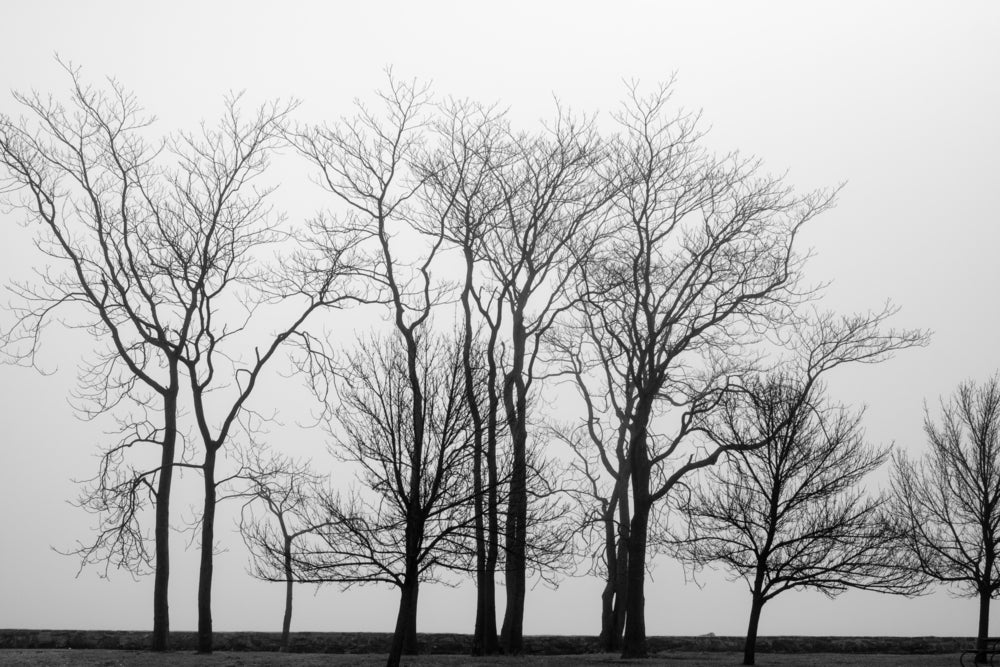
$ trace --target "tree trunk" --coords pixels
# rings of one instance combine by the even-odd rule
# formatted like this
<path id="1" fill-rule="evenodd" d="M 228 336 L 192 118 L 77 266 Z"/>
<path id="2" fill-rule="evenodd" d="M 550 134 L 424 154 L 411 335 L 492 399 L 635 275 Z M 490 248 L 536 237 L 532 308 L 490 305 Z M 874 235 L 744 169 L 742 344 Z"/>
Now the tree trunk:
<path id="1" fill-rule="evenodd" d="M 976 645 L 978 652 L 975 659 L 976 663 L 985 663 L 989 660 L 986 652 L 986 640 L 989 635 L 989 620 L 990 592 L 988 588 L 984 587 L 980 591 L 979 617 L 977 639 Z"/>
<path id="2" fill-rule="evenodd" d="M 423 540 L 425 516 L 421 514 L 422 503 L 421 490 L 425 425 L 424 400 L 418 367 L 419 348 L 413 330 L 403 325 L 403 310 L 397 301 L 397 327 L 406 341 L 408 374 L 412 401 L 412 418 L 413 437 L 410 458 L 410 472 L 405 533 L 405 573 L 396 628 L 388 665 L 398 665 L 400 657 L 404 652 L 409 655 L 417 653 L 416 623 L 419 563 L 419 556 Z"/>
<path id="3" fill-rule="evenodd" d="M 498 372 L 495 354 L 498 333 L 492 330 L 487 350 L 487 389 L 488 401 L 486 442 L 487 494 L 486 510 L 488 527 L 487 531 L 484 604 L 483 650 L 485 655 L 493 655 L 500 652 L 500 648 L 496 617 L 496 586 L 495 577 L 499 556 L 500 525 L 499 512 L 499 478 L 497 464 L 497 446 L 500 426 L 499 421 L 501 402 L 497 389 L 497 380 Z"/>
<path id="4" fill-rule="evenodd" d="M 200 564 L 198 592 L 198 629 L 197 652 L 203 654 L 211 654 L 213 649 L 213 631 L 211 607 L 211 595 L 213 571 L 214 541 L 214 522 L 216 506 L 216 494 L 215 467 L 217 450 L 214 445 L 207 443 L 203 467 L 204 489 L 204 504 L 202 522 Z"/>
<path id="5" fill-rule="evenodd" d="M 604 525 L 604 546 L 605 560 L 607 568 L 605 586 L 601 596 L 601 632 L 599 636 L 599 643 L 602 649 L 609 652 L 617 650 L 620 637 L 615 637 L 616 631 L 615 604 L 618 597 L 618 553 L 614 518 L 618 507 L 619 497 L 617 488 L 610 499 L 602 517 Z"/>
<path id="6" fill-rule="evenodd" d="M 621 650 L 622 640 L 626 619 L 628 560 L 628 546 L 629 524 L 631 517 L 628 490 L 629 480 L 627 462 L 620 462 L 619 475 L 606 522 L 605 544 L 608 567 L 606 587 L 602 599 L 602 626 L 601 645 L 606 652 L 613 652 Z M 615 529 L 614 513 L 618 514 L 617 533 Z"/>
<path id="7" fill-rule="evenodd" d="M 482 651 L 483 655 L 494 655 L 499 653 L 499 643 L 496 619 L 496 596 L 494 574 L 496 570 L 496 559 L 494 556 L 491 567 L 487 558 L 486 578 L 483 583 L 483 610 Z M 496 553 L 496 547 L 494 543 L 494 553 Z"/>
<path id="8" fill-rule="evenodd" d="M 406 619 L 406 627 L 404 635 L 403 650 L 403 655 L 417 655 L 419 651 L 417 632 L 418 599 L 419 589 L 419 580 L 415 575 L 411 594 L 409 598 Z"/>
<path id="9" fill-rule="evenodd" d="M 768 563 L 773 547 L 777 533 L 778 521 L 778 510 L 781 493 L 781 480 L 775 479 L 770 496 L 769 511 L 766 527 L 766 536 L 763 545 L 758 553 L 753 586 L 751 610 L 744 650 L 744 665 L 755 665 L 755 651 L 760 615 L 765 601 L 765 579 L 768 573 Z"/>
<path id="10" fill-rule="evenodd" d="M 633 510 L 629 531 L 627 552 L 628 556 L 626 599 L 626 620 L 622 651 L 622 658 L 646 658 L 648 653 L 647 649 L 644 613 L 644 576 L 649 514 L 651 509 L 651 502 L 649 486 L 650 466 L 646 444 L 648 423 L 652 410 L 652 394 L 641 398 L 638 402 L 630 436 L 628 455 L 632 492 Z"/>
<path id="11" fill-rule="evenodd" d="M 619 650 L 626 623 L 626 614 L 628 595 L 628 541 L 629 528 L 628 523 L 630 517 L 626 509 L 625 523 L 621 524 L 617 547 L 617 568 L 615 588 L 616 592 L 615 601 L 613 612 L 614 622 L 613 644 L 610 650 L 615 651 Z"/>
<path id="12" fill-rule="evenodd" d="M 485 516 L 482 462 L 482 435 L 476 434 L 474 444 L 474 466 L 473 473 L 474 481 L 475 544 L 476 550 L 476 612 L 472 653 L 476 657 L 484 654 L 486 616 L 488 612 L 486 605 L 486 553 Z"/>
<path id="13" fill-rule="evenodd" d="M 281 642 L 280 650 L 286 652 L 290 649 L 290 626 L 292 617 L 293 605 L 293 588 L 294 584 L 292 564 L 292 538 L 286 535 L 284 539 L 284 570 L 286 585 L 285 607 L 283 619 Z"/>
<path id="14" fill-rule="evenodd" d="M 402 654 L 413 655 L 418 652 L 417 635 L 417 611 L 419 579 L 419 566 L 418 557 L 423 535 L 422 518 L 411 505 L 407 518 L 407 524 L 405 532 L 405 571 L 400 596 L 400 601 L 396 624 L 387 665 L 390 667 L 399 666 Z"/>
<path id="15" fill-rule="evenodd" d="M 626 618 L 622 649 L 622 658 L 645 658 L 648 654 L 647 650 L 644 611 L 644 585 L 646 545 L 648 524 L 649 508 L 646 500 L 636 497 L 634 511 L 631 524 L 631 533 L 628 550 L 627 596 L 626 605 Z M 637 475 L 633 471 L 633 480 Z"/>
<path id="16" fill-rule="evenodd" d="M 178 376 L 176 365 L 171 362 L 169 390 L 164 397 L 164 436 L 161 451 L 160 469 L 157 486 L 154 536 L 156 557 L 155 564 L 153 603 L 153 626 L 151 651 L 165 651 L 169 649 L 169 615 L 168 588 L 170 572 L 170 554 L 169 547 L 170 525 L 170 499 L 177 432 L 176 420 Z"/>
<path id="17" fill-rule="evenodd" d="M 408 564 L 407 572 L 400 590 L 400 601 L 394 633 L 387 663 L 387 667 L 398 667 L 402 654 L 412 655 L 417 653 L 416 626 L 418 583 L 416 575 L 416 567 Z"/>
<path id="18" fill-rule="evenodd" d="M 477 601 L 474 638 L 472 654 L 477 656 L 490 655 L 498 653 L 498 642 L 496 622 L 496 607 L 494 574 L 496 570 L 497 547 L 495 536 L 491 539 L 487 535 L 486 521 L 485 492 L 482 481 L 482 468 L 480 459 L 477 463 L 474 473 L 476 480 L 476 573 Z M 476 459 L 482 457 L 481 447 Z"/>
<path id="19" fill-rule="evenodd" d="M 466 277 L 461 299 L 464 316 L 463 359 L 465 386 L 465 395 L 473 425 L 473 468 L 476 563 L 476 591 L 477 597 L 472 654 L 478 656 L 487 655 L 487 644 L 496 644 L 495 618 L 495 602 L 491 602 L 492 597 L 488 589 L 492 587 L 493 570 L 487 570 L 486 502 L 483 478 L 484 437 L 485 433 L 484 421 L 479 402 L 481 397 L 477 391 L 473 350 L 474 335 L 472 321 L 471 291 L 473 286 L 474 255 L 468 244 L 464 250 L 466 265 Z M 492 643 L 486 635 L 492 631 Z M 489 615 L 493 615 L 493 622 L 489 622 Z"/>
<path id="20" fill-rule="evenodd" d="M 614 603 L 614 574 L 609 570 L 606 583 L 601 596 L 601 632 L 599 636 L 599 643 L 601 650 L 607 652 L 615 650 L 612 646 L 614 642 L 614 619 L 613 615 Z"/>
<path id="21" fill-rule="evenodd" d="M 759 591 L 755 591 L 752 597 L 752 602 L 747 634 L 745 642 L 743 665 L 755 665 L 755 651 L 759 622 L 764 601 L 762 596 Z"/>
<path id="22" fill-rule="evenodd" d="M 512 469 L 507 513 L 505 567 L 507 601 L 501 635 L 501 642 L 504 652 L 510 655 L 520 655 L 523 651 L 523 622 L 526 588 L 527 458 L 526 454 L 527 434 L 526 414 L 527 404 L 527 388 L 524 377 L 525 348 L 527 335 L 524 329 L 523 314 L 516 309 L 513 315 L 512 337 L 513 341 L 512 366 L 504 381 L 504 404 L 512 441 Z"/>
<path id="23" fill-rule="evenodd" d="M 526 587 L 525 519 L 526 511 L 526 463 L 523 449 L 515 447 L 506 530 L 506 553 L 505 570 L 507 591 L 505 614 L 501 632 L 501 642 L 504 653 L 511 655 L 520 655 L 523 651 L 523 616 Z"/>

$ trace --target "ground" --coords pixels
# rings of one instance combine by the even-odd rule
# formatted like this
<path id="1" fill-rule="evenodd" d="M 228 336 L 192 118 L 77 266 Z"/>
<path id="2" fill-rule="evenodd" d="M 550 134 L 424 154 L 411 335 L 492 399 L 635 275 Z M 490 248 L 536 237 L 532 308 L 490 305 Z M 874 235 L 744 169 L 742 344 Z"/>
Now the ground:
<path id="1" fill-rule="evenodd" d="M 219 652 L 206 656 L 184 651 L 156 654 L 143 651 L 92 649 L 2 649 L 0 653 L 0 665 L 82 666 L 87 667 L 151 666 L 156 667 L 180 666 L 217 667 L 288 665 L 296 667 L 342 666 L 373 667 L 384 665 L 386 656 L 382 654 L 283 654 L 272 652 Z M 742 664 L 742 654 L 726 652 L 669 652 L 648 660 L 621 660 L 616 654 L 599 654 L 556 656 L 527 656 L 516 660 L 507 658 L 476 658 L 458 655 L 426 655 L 402 660 L 404 665 L 425 666 L 439 665 L 480 667 L 517 665 L 567 667 L 578 665 L 642 665 L 648 667 L 718 667 Z M 959 664 L 959 654 L 915 655 L 810 653 L 806 654 L 759 654 L 757 661 L 758 666 L 837 667 L 923 667 L 952 666 Z"/>

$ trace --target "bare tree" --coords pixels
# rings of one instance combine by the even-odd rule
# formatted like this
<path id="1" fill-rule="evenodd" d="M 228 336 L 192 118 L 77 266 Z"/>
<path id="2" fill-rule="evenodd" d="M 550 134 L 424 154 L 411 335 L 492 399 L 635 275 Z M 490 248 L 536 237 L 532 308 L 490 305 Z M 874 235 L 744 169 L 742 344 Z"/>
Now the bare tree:
<path id="1" fill-rule="evenodd" d="M 442 229 L 447 241 L 461 252 L 465 268 L 460 297 L 463 321 L 462 344 L 466 392 L 474 429 L 473 481 L 475 486 L 476 578 L 477 599 L 472 652 L 475 656 L 495 654 L 499 649 L 496 616 L 495 575 L 499 557 L 500 522 L 498 508 L 499 415 L 502 409 L 499 387 L 499 349 L 505 291 L 502 286 L 496 291 L 480 284 L 484 280 L 477 270 L 488 230 L 497 224 L 505 199 L 496 179 L 495 169 L 503 163 L 502 153 L 509 130 L 503 116 L 496 109 L 465 101 L 451 101 L 442 107 L 440 117 L 434 125 L 439 144 L 432 153 L 425 203 L 445 222 Z M 486 384 L 485 396 L 477 395 L 479 381 Z M 477 378 L 476 369 L 485 365 L 485 378 Z M 487 325 L 481 328 L 478 323 L 481 318 Z M 429 229 L 432 236 L 439 230 Z"/>
<path id="2" fill-rule="evenodd" d="M 483 265 L 500 295 L 493 303 L 506 310 L 509 348 L 500 367 L 504 368 L 502 381 L 504 414 L 511 441 L 513 463 L 505 526 L 505 569 L 507 598 L 500 645 L 508 655 L 523 652 L 523 622 L 527 575 L 528 493 L 528 408 L 535 382 L 539 377 L 541 343 L 560 314 L 571 304 L 572 286 L 581 264 L 601 235 L 603 211 L 612 190 L 603 171 L 605 154 L 602 143 L 591 122 L 578 119 L 560 110 L 560 115 L 541 135 L 511 135 L 503 165 L 493 169 L 503 204 L 493 226 L 488 229 L 481 247 Z M 488 320 L 491 327 L 499 326 L 500 311 Z"/>
<path id="3" fill-rule="evenodd" d="M 292 562 L 297 542 L 324 527 L 325 523 L 315 524 L 311 520 L 322 478 L 307 464 L 275 453 L 265 458 L 258 451 L 244 465 L 240 477 L 245 481 L 246 487 L 241 494 L 247 498 L 242 507 L 239 524 L 240 533 L 251 555 L 251 574 L 260 580 L 285 583 L 285 604 L 282 624 L 281 651 L 290 650 L 290 631 L 293 608 L 293 588 L 298 578 Z M 259 513 L 258 508 L 263 508 L 263 515 Z"/>
<path id="4" fill-rule="evenodd" d="M 232 478 L 218 476 L 217 463 L 220 450 L 241 430 L 247 432 L 255 415 L 247 406 L 265 368 L 283 344 L 316 311 L 362 300 L 364 287 L 354 290 L 355 265 L 351 264 L 353 237 L 349 234 L 329 235 L 309 249 L 298 246 L 273 269 L 265 265 L 266 252 L 278 253 L 283 241 L 295 238 L 281 227 L 283 219 L 274 213 L 269 198 L 275 187 L 262 181 L 274 153 L 283 143 L 283 126 L 294 105 L 266 104 L 246 119 L 239 112 L 239 96 L 227 99 L 226 112 L 217 127 L 203 126 L 200 135 L 182 134 L 169 147 L 177 162 L 154 212 L 164 231 L 170 259 L 157 266 L 187 316 L 185 340 L 179 341 L 178 361 L 187 375 L 197 433 L 203 445 L 203 461 L 195 467 L 203 474 L 204 500 L 200 519 L 201 549 L 198 597 L 198 651 L 212 652 L 211 595 L 212 591 L 215 515 L 220 487 Z M 256 339 L 247 332 L 258 322 L 275 319 L 276 310 L 285 321 L 275 332 Z M 252 359 L 245 363 L 237 351 L 242 344 L 252 349 Z"/>
<path id="5" fill-rule="evenodd" d="M 328 524 L 296 554 L 296 564 L 302 580 L 347 584 L 387 583 L 400 588 L 400 602 L 391 663 L 400 659 L 398 652 L 417 653 L 417 603 L 420 583 L 440 580 L 442 570 L 472 571 L 474 554 L 473 426 L 466 397 L 461 347 L 455 341 L 428 333 L 418 339 L 416 374 L 421 392 L 421 447 L 415 447 L 411 369 L 405 343 L 397 337 L 374 338 L 349 355 L 342 368 L 319 362 L 313 366 L 313 388 L 326 400 L 332 381 L 340 400 L 330 410 L 334 454 L 355 467 L 362 486 L 341 494 L 330 490 L 321 495 L 311 522 Z"/>
<path id="6" fill-rule="evenodd" d="M 948 401 L 941 400 L 941 421 L 937 424 L 926 408 L 924 426 L 930 448 L 922 460 L 914 462 L 901 453 L 895 456 L 892 483 L 894 512 L 900 519 L 907 549 L 914 562 L 913 567 L 927 578 L 953 586 L 963 595 L 979 597 L 979 617 L 977 635 L 977 662 L 986 662 L 986 639 L 989 633 L 990 600 L 1000 591 L 1000 447 L 1000 376 L 995 375 L 981 385 L 969 380 L 961 383 Z"/>
<path id="7" fill-rule="evenodd" d="M 588 476 L 607 474 L 611 480 L 610 491 L 604 492 L 606 585 L 602 598 L 602 633 L 606 646 L 615 648 L 629 616 L 633 645 L 626 648 L 626 655 L 645 655 L 642 586 L 652 499 L 649 474 L 677 450 L 698 417 L 712 408 L 727 380 L 745 370 L 738 354 L 729 365 L 720 364 L 723 349 L 732 344 L 754 315 L 761 320 L 784 314 L 776 305 L 795 299 L 794 280 L 801 259 L 790 252 L 798 227 L 823 208 L 823 203 L 792 199 L 773 182 L 758 178 L 743 162 L 715 162 L 698 147 L 697 119 L 682 115 L 666 117 L 669 90 L 666 86 L 644 99 L 635 90 L 617 117 L 624 134 L 615 147 L 615 169 L 623 184 L 612 201 L 616 225 L 584 266 L 575 321 L 562 331 L 555 344 L 585 404 L 585 441 L 595 452 L 601 468 L 588 467 Z M 663 403 L 684 414 L 674 435 L 660 433 L 652 421 Z"/>
<path id="8" fill-rule="evenodd" d="M 58 309 L 75 304 L 82 306 L 84 324 L 108 345 L 82 374 L 84 414 L 91 417 L 116 409 L 123 439 L 106 449 L 98 475 L 84 491 L 80 504 L 102 517 L 96 541 L 77 550 L 86 563 L 102 559 L 135 570 L 151 562 L 140 520 L 145 505 L 156 504 L 153 649 L 166 649 L 169 626 L 166 591 L 169 574 L 169 499 L 174 467 L 189 466 L 205 473 L 205 510 L 201 519 L 203 547 L 199 594 L 199 650 L 211 651 L 211 586 L 217 453 L 246 411 L 246 404 L 263 369 L 281 344 L 314 310 L 355 300 L 350 283 L 355 268 L 346 263 L 354 239 L 332 233 L 285 259 L 279 272 L 265 269 L 262 254 L 289 237 L 268 204 L 272 187 L 257 185 L 282 137 L 281 126 L 293 105 L 265 104 L 248 121 L 239 117 L 239 97 L 228 98 L 225 117 L 216 128 L 204 127 L 201 135 L 181 134 L 151 147 L 143 138 L 150 123 L 133 97 L 112 80 L 110 94 L 83 85 L 76 70 L 67 68 L 73 81 L 71 108 L 43 96 L 17 96 L 38 122 L 1 120 L 0 150 L 11 181 L 4 189 L 28 195 L 17 203 L 48 232 L 38 240 L 42 250 L 66 268 L 64 274 L 42 273 L 43 288 L 14 286 L 27 303 L 5 340 L 7 350 L 32 362 L 44 327 Z M 286 326 L 254 351 L 254 360 L 245 366 L 236 360 L 229 342 L 244 331 L 255 311 L 267 302 L 298 310 Z M 190 385 L 197 428 L 206 448 L 201 466 L 177 461 L 178 401 L 185 372 Z M 138 469 L 126 460 L 130 451 L 147 442 L 161 447 L 159 466 Z M 207 406 L 206 394 L 236 382 L 235 398 L 221 409 Z M 161 407 L 148 400 L 158 395 Z"/>
<path id="9" fill-rule="evenodd" d="M 105 91 L 85 84 L 76 68 L 63 64 L 72 81 L 68 103 L 49 96 L 14 94 L 28 116 L 18 121 L 0 116 L 0 161 L 6 174 L 0 190 L 9 195 L 11 203 L 41 228 L 35 244 L 54 266 L 38 272 L 38 284 L 18 284 L 11 286 L 23 303 L 15 309 L 16 321 L 3 337 L 4 350 L 20 361 L 34 364 L 45 326 L 61 317 L 90 332 L 103 347 L 84 367 L 80 377 L 79 411 L 88 420 L 112 411 L 120 426 L 121 439 L 105 448 L 97 476 L 84 488 L 79 505 L 100 516 L 96 540 L 77 549 L 84 565 L 101 561 L 139 573 L 152 564 L 154 571 L 152 650 L 168 649 L 169 625 L 168 591 L 169 571 L 170 499 L 179 435 L 178 418 L 181 360 L 197 305 L 183 300 L 171 270 L 185 259 L 178 228 L 161 214 L 161 199 L 169 179 L 156 164 L 163 145 L 148 142 L 145 135 L 153 122 L 130 93 L 113 79 Z M 151 504 L 155 508 L 154 553 L 149 553 L 142 515 Z M 158 464 L 148 467 L 133 453 L 147 444 L 159 448 Z"/>
<path id="10" fill-rule="evenodd" d="M 592 394 L 594 378 L 591 360 L 587 358 L 586 346 L 575 331 L 563 328 L 550 337 L 550 344 L 564 364 L 565 371 L 582 398 L 585 412 L 582 422 L 552 425 L 552 433 L 555 438 L 569 447 L 573 457 L 570 467 L 571 487 L 577 513 L 578 539 L 582 540 L 582 549 L 590 555 L 590 573 L 604 578 L 605 584 L 601 597 L 601 628 L 599 639 L 602 649 L 609 652 L 620 650 L 625 621 L 628 561 L 627 544 L 631 513 L 630 509 L 627 419 L 619 418 L 629 413 L 635 388 L 625 385 L 623 397 Z M 647 541 L 652 545 L 660 544 L 663 540 L 653 538 Z M 623 407 L 616 408 L 614 404 L 620 400 Z M 606 423 L 617 428 L 606 430 Z M 651 527 L 660 525 L 653 519 Z"/>
<path id="11" fill-rule="evenodd" d="M 866 495 L 860 483 L 887 460 L 890 450 L 871 447 L 864 442 L 860 412 L 852 414 L 846 408 L 825 403 L 821 385 L 814 385 L 812 396 L 803 400 L 800 385 L 791 377 L 775 375 L 753 384 L 739 401 L 724 401 L 712 419 L 718 438 L 736 447 L 721 463 L 705 471 L 689 495 L 679 502 L 687 521 L 687 531 L 675 535 L 674 553 L 695 568 L 717 563 L 748 583 L 752 598 L 743 665 L 754 665 L 758 625 L 764 604 L 785 591 L 812 588 L 833 597 L 849 588 L 900 594 L 915 594 L 922 586 L 904 568 L 896 567 L 900 546 L 894 541 L 884 512 L 885 498 Z M 767 444 L 757 449 L 746 449 L 747 445 L 765 440 Z"/>
<path id="12" fill-rule="evenodd" d="M 417 559 L 423 539 L 419 528 L 425 518 L 421 513 L 426 501 L 422 487 L 425 441 L 425 398 L 419 371 L 421 364 L 419 338 L 426 332 L 432 310 L 444 288 L 431 278 L 431 267 L 444 242 L 443 222 L 448 210 L 435 212 L 433 221 L 421 218 L 410 202 L 424 189 L 427 178 L 422 143 L 426 123 L 425 108 L 429 98 L 427 89 L 395 80 L 390 73 L 388 91 L 379 94 L 381 104 L 375 112 L 359 102 L 356 115 L 331 126 L 301 129 L 291 136 L 299 150 L 320 170 L 320 183 L 347 207 L 346 222 L 357 231 L 359 243 L 374 245 L 372 268 L 368 277 L 389 307 L 396 335 L 403 341 L 408 375 L 412 442 L 407 449 L 412 465 L 408 473 L 407 514 L 405 537 L 406 568 L 401 589 L 401 603 L 388 664 L 397 665 L 403 650 L 415 648 L 414 621 L 420 572 Z M 438 230 L 432 235 L 425 234 L 431 228 Z"/>
<path id="13" fill-rule="evenodd" d="M 768 330 L 798 322 L 794 309 L 810 292 L 799 285 L 803 258 L 795 249 L 801 227 L 832 204 L 833 193 L 820 192 L 796 198 L 780 180 L 760 175 L 757 164 L 732 156 L 717 160 L 699 148 L 696 117 L 664 115 L 669 91 L 664 87 L 645 99 L 635 91 L 618 116 L 623 138 L 616 148 L 615 165 L 623 186 L 613 200 L 617 230 L 586 263 L 577 326 L 582 331 L 579 356 L 585 366 L 581 393 L 594 399 L 588 420 L 601 419 L 601 432 L 628 434 L 624 447 L 626 465 L 612 463 L 619 483 L 627 475 L 631 507 L 627 534 L 624 657 L 645 657 L 644 579 L 651 512 L 686 474 L 714 463 L 729 446 L 705 440 L 705 419 L 757 364 L 749 353 Z M 892 350 L 922 342 L 921 332 L 879 333 L 888 311 L 841 321 L 828 316 L 799 343 L 800 363 L 806 389 L 831 369 L 845 362 L 880 359 Z M 613 434 L 606 447 L 618 447 Z"/>
<path id="14" fill-rule="evenodd" d="M 505 650 L 520 652 L 524 593 L 529 557 L 526 543 L 529 489 L 527 452 L 528 404 L 541 339 L 565 304 L 566 287 L 595 236 L 592 224 L 606 198 L 607 186 L 597 175 L 600 143 L 591 125 L 563 114 L 545 136 L 514 135 L 488 110 L 459 105 L 446 112 L 435 129 L 444 148 L 428 154 L 421 145 L 426 123 L 422 110 L 427 94 L 412 87 L 392 81 L 380 114 L 361 106 L 358 115 L 336 127 L 299 131 L 293 140 L 321 170 L 321 183 L 345 204 L 355 225 L 378 249 L 372 278 L 393 310 L 396 329 L 407 343 L 412 366 L 419 359 L 415 341 L 444 285 L 430 280 L 430 267 L 445 242 L 459 246 L 467 262 L 462 298 L 471 371 L 472 302 L 485 329 L 486 397 L 476 431 L 483 434 L 486 473 L 483 533 L 486 541 L 479 578 L 482 585 L 479 606 L 484 650 L 490 650 L 490 578 L 500 556 L 494 542 L 500 527 L 497 509 L 499 443 L 504 415 L 512 446 L 512 477 L 505 526 L 507 544 L 503 554 L 508 582 Z M 416 376 L 413 380 L 414 419 L 419 421 L 421 393 Z M 474 263 L 483 268 L 476 282 L 468 277 Z M 423 235 L 422 242 L 410 236 L 415 229 Z M 422 431 L 416 423 L 413 437 L 420 439 Z"/>

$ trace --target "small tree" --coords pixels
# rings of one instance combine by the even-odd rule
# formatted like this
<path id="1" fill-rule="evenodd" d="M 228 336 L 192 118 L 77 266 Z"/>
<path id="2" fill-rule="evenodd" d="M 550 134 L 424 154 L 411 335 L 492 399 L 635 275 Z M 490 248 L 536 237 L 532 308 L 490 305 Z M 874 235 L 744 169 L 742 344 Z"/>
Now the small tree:
<path id="1" fill-rule="evenodd" d="M 474 488 L 472 481 L 473 428 L 466 399 L 461 347 L 452 340 L 427 333 L 417 338 L 416 361 L 412 367 L 406 344 L 400 337 L 377 337 L 351 352 L 342 368 L 317 362 L 312 368 L 313 387 L 322 398 L 327 396 L 332 381 L 340 402 L 330 408 L 330 423 L 334 454 L 356 468 L 361 484 L 345 493 L 326 491 L 319 497 L 312 523 L 327 523 L 296 557 L 302 580 L 346 584 L 388 583 L 400 589 L 400 599 L 390 664 L 398 664 L 401 653 L 416 654 L 417 603 L 420 583 L 438 579 L 441 569 L 473 570 Z M 412 372 L 421 391 L 421 402 L 414 406 Z M 421 430 L 419 442 L 414 437 L 415 423 Z M 416 419 L 411 411 L 418 408 L 422 411 Z"/>
<path id="2" fill-rule="evenodd" d="M 675 554 L 696 568 L 711 563 L 719 564 L 749 584 L 752 600 L 743 664 L 753 666 L 759 619 L 764 604 L 779 594 L 794 589 L 814 588 L 832 597 L 851 587 L 891 593 L 913 593 L 920 587 L 905 570 L 894 567 L 899 550 L 888 531 L 883 512 L 884 498 L 867 496 L 860 487 L 862 480 L 886 461 L 889 451 L 864 444 L 860 415 L 822 401 L 822 387 L 816 386 L 811 397 L 803 401 L 801 384 L 779 374 L 755 383 L 745 400 L 725 401 L 715 420 L 720 438 L 738 447 L 765 440 L 767 445 L 753 450 L 735 449 L 720 465 L 709 468 L 681 506 L 687 517 L 688 532 L 672 544 Z"/>
<path id="3" fill-rule="evenodd" d="M 990 601 L 1000 590 L 1000 431 L 1000 375 L 995 375 L 982 385 L 969 381 L 961 383 L 950 400 L 941 402 L 941 423 L 935 423 L 926 407 L 924 425 L 930 449 L 921 461 L 913 462 L 901 453 L 895 456 L 892 483 L 894 513 L 901 519 L 905 545 L 912 559 L 914 569 L 930 579 L 953 586 L 963 595 L 980 598 L 976 662 L 986 662 L 985 643 L 988 635 Z"/>
<path id="4" fill-rule="evenodd" d="M 294 549 L 298 540 L 322 527 L 311 522 L 310 515 L 317 493 L 320 477 L 306 464 L 275 453 L 269 457 L 253 456 L 240 475 L 248 485 L 241 494 L 248 497 L 242 509 L 239 525 L 241 536 L 251 555 L 251 575 L 265 581 L 279 581 L 285 584 L 285 603 L 282 626 L 281 651 L 288 651 L 290 646 L 290 629 L 293 607 L 293 586 L 297 579 L 293 563 Z M 262 516 L 257 508 L 263 508 Z"/>

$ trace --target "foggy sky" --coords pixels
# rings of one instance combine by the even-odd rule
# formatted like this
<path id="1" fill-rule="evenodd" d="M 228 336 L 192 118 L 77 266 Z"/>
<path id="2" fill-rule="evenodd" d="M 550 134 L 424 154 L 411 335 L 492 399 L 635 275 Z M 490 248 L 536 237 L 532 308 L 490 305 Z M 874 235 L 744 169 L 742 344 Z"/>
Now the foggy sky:
<path id="1" fill-rule="evenodd" d="M 831 396 L 852 406 L 868 405 L 865 424 L 870 440 L 923 453 L 922 414 L 965 378 L 984 379 L 1000 367 L 996 253 L 1000 240 L 1000 44 L 1000 5 L 993 2 L 936 3 L 388 2 L 344 3 L 154 2 L 10 2 L 3 8 L 4 35 L 0 42 L 0 111 L 18 114 L 9 91 L 35 89 L 64 97 L 68 81 L 53 54 L 83 67 L 83 78 L 95 83 L 111 75 L 134 92 L 164 133 L 216 119 L 226 92 L 246 90 L 251 100 L 290 96 L 303 100 L 298 116 L 313 122 L 351 113 L 350 102 L 383 85 L 386 65 L 400 76 L 432 81 L 434 92 L 507 105 L 515 122 L 529 128 L 554 112 L 553 97 L 581 112 L 608 114 L 624 94 L 623 78 L 653 85 L 677 73 L 673 104 L 702 112 L 710 148 L 755 155 L 800 192 L 846 182 L 837 207 L 811 223 L 803 241 L 815 251 L 805 273 L 810 283 L 832 282 L 821 305 L 844 312 L 878 308 L 888 298 L 902 308 L 893 324 L 933 330 L 930 347 L 907 351 L 881 366 L 846 369 L 830 377 Z M 0 567 L 0 628 L 150 629 L 152 622 L 152 577 L 135 581 L 122 571 L 105 580 L 55 551 L 86 540 L 94 518 L 67 503 L 96 468 L 101 425 L 76 421 L 66 399 L 74 384 L 75 362 L 88 348 L 85 333 L 50 327 L 42 360 L 55 372 L 46 378 L 29 369 L 0 365 L 0 503 L 5 508 Z M 977 602 L 937 592 L 916 600 L 852 591 L 830 602 L 819 593 L 785 593 L 766 606 L 760 634 L 972 635 Z M 689 584 L 678 566 L 660 557 L 646 592 L 648 634 L 743 634 L 750 600 L 744 583 L 707 570 Z M 213 616 L 217 630 L 275 630 L 280 626 L 282 587 L 255 582 L 245 573 L 246 555 L 227 510 L 220 513 L 217 533 L 227 551 L 216 560 Z M 343 593 L 332 587 L 298 589 L 293 630 L 392 630 L 397 602 L 396 589 L 367 587 Z M 540 585 L 527 593 L 525 634 L 599 632 L 599 580 L 566 577 L 557 592 Z M 472 632 L 474 590 L 468 583 L 458 588 L 421 587 L 419 631 Z M 185 533 L 172 536 L 171 628 L 194 629 L 198 552 Z M 44 266 L 16 212 L 1 211 L 0 279 L 30 278 L 30 268 Z M 289 206 L 291 215 L 308 215 L 331 202 L 319 188 L 297 182 L 288 189 L 306 196 Z M 180 484 L 172 513 L 178 522 L 193 515 L 199 481 L 189 474 Z M 296 453 L 324 456 L 320 432 L 281 444 Z"/>

